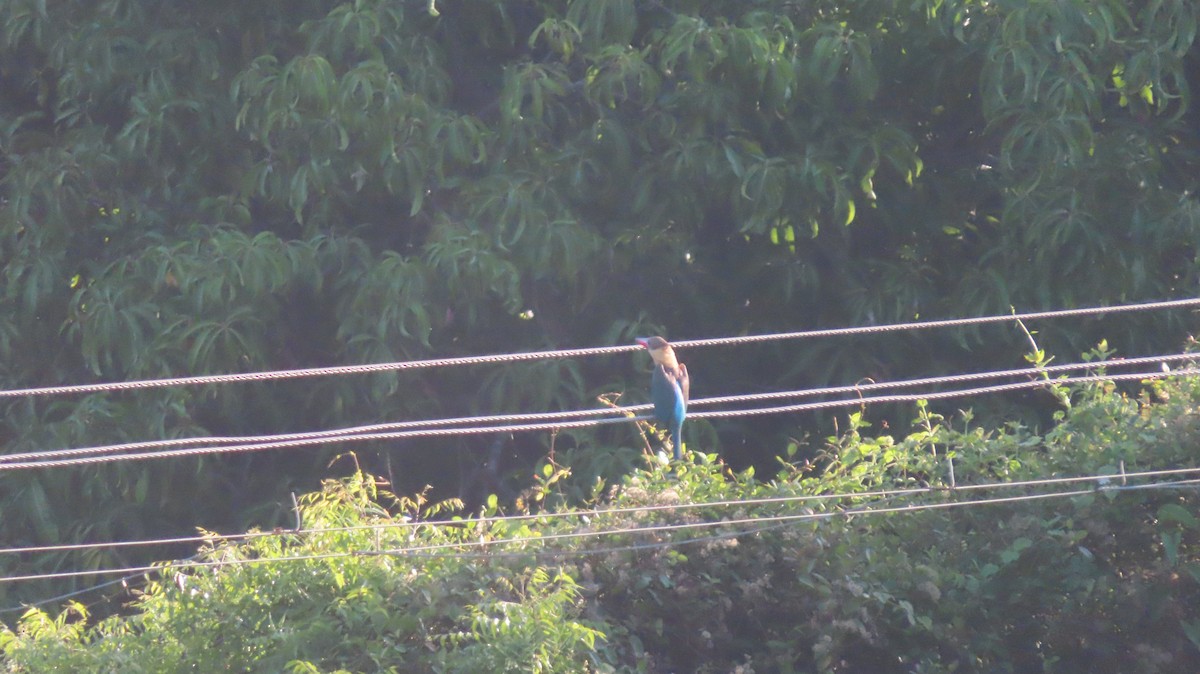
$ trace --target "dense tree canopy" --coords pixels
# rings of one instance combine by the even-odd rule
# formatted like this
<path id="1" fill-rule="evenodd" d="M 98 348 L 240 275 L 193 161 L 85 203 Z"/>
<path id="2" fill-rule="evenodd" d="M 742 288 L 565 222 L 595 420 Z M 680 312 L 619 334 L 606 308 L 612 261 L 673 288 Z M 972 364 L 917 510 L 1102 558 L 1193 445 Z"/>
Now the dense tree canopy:
<path id="1" fill-rule="evenodd" d="M 1187 296 L 1196 289 L 1200 120 L 1189 99 L 1200 65 L 1194 44 L 1199 10 L 1191 0 L 1069 2 L 689 0 L 393 0 L 167 3 L 144 0 L 10 0 L 0 5 L 0 388 L 254 370 L 618 343 L 646 334 L 699 337 Z M 431 416 L 594 406 L 597 394 L 630 391 L 625 400 L 644 400 L 642 361 L 610 359 L 263 384 L 2 402 L 0 436 L 6 453 L 196 434 L 279 432 Z M 0 475 L 3 539 L 14 544 L 129 537 L 162 530 L 271 521 L 294 485 L 313 485 L 337 447 L 302 452 Z M 731 393 L 1016 364 L 1024 347 L 1016 331 L 995 330 L 692 353 L 693 395 Z M 362 459 L 405 491 L 433 481 L 447 495 L 521 488 L 504 476 L 544 456 L 551 437 L 378 445 Z M 1039 339 L 1055 353 L 1076 354 L 1103 334 L 1124 354 L 1178 348 L 1188 323 L 1179 316 L 1044 327 Z M 767 461 L 815 422 L 781 419 L 758 425 L 693 426 L 698 448 L 724 449 L 739 462 Z M 580 474 L 629 463 L 634 437 L 628 429 L 557 435 Z M 497 473 L 480 471 L 480 455 L 499 456 Z"/>

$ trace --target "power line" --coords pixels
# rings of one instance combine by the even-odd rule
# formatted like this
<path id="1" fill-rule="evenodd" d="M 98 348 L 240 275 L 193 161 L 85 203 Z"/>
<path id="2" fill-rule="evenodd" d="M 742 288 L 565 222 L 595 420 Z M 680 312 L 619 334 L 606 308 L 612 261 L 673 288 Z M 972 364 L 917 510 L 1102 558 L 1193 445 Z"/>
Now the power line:
<path id="1" fill-rule="evenodd" d="M 226 436 L 178 438 L 59 450 L 55 450 L 54 456 L 69 456 L 112 453 L 137 449 L 206 444 L 253 444 L 308 439 L 340 440 L 365 433 L 393 430 L 454 426 L 468 424 L 565 419 L 612 415 L 625 415 L 638 411 L 649 411 L 653 405 L 646 404 L 633 406 L 570 411 L 452 418 L 383 423 L 329 430 L 255 436 Z M 38 458 L 48 456 L 47 451 L 0 455 L 0 463 Z"/>
<path id="2" fill-rule="evenodd" d="M 628 548 L 586 548 L 574 550 L 491 552 L 466 552 L 462 550 L 517 544 L 543 544 L 551 541 L 623 535 L 635 535 L 764 523 L 794 523 L 869 515 L 892 514 L 1049 500 L 1093 494 L 1099 491 L 1125 491 L 1135 489 L 1175 488 L 1200 484 L 1200 480 L 1129 486 L 1113 486 L 979 499 L 969 499 L 873 508 L 869 507 L 832 511 L 746 517 L 728 520 L 678 523 L 591 531 L 579 531 L 495 539 L 469 540 L 382 550 L 358 550 L 273 557 L 174 562 L 152 565 L 84 571 L 51 572 L 1 578 L 2 582 L 62 579 L 96 575 L 125 574 L 239 566 L 255 564 L 321 560 L 380 555 L 397 556 L 461 558 L 466 557 L 493 557 L 505 554 L 513 556 L 583 556 L 610 553 Z M 749 534 L 754 531 L 745 531 L 685 541 L 689 543 Z M 682 541 L 663 541 L 658 547 L 667 547 L 686 543 Z M 1098 476 L 1109 479 L 1117 476 Z"/>
<path id="3" fill-rule="evenodd" d="M 416 553 L 438 552 L 449 549 L 482 548 L 515 543 L 542 543 L 550 541 L 613 535 L 659 533 L 681 530 L 780 522 L 799 522 L 869 514 L 881 514 L 951 508 L 972 505 L 987 505 L 1039 500 L 1091 494 L 1094 489 L 1081 489 L 1069 491 L 956 501 L 876 508 L 861 508 L 850 511 L 829 511 L 767 516 L 756 516 L 725 520 L 666 524 L 631 528 L 594 531 L 581 531 L 502 539 L 484 539 L 433 544 L 380 551 L 358 551 L 357 554 L 385 554 L 391 556 L 410 555 Z M 595 551 L 581 552 L 578 554 L 594 554 Z"/>
<path id="4" fill-rule="evenodd" d="M 811 411 L 839 407 L 864 405 L 869 403 L 886 404 L 938 400 L 1040 388 L 1051 386 L 1106 381 L 1127 381 L 1157 379 L 1174 376 L 1188 376 L 1200 374 L 1200 369 L 1189 368 L 1175 371 L 1160 371 L 1095 375 L 1020 382 L 957 390 L 861 397 L 857 399 L 838 400 L 745 410 L 726 410 L 694 413 L 687 416 L 698 418 L 724 418 L 805 411 Z"/>
<path id="5" fill-rule="evenodd" d="M 602 535 L 637 534 L 685 529 L 704 529 L 737 524 L 762 523 L 790 524 L 812 520 L 855 517 L 861 514 L 881 514 L 915 512 L 972 506 L 1009 504 L 1040 500 L 1068 498 L 1108 491 L 1115 492 L 1131 491 L 1135 489 L 1190 488 L 1200 487 L 1200 480 L 1182 480 L 1158 485 L 1108 486 L 1091 489 L 1074 489 L 1068 492 L 1054 492 L 1020 495 L 1016 497 L 1002 497 L 899 506 L 847 508 L 847 510 L 803 513 L 702 522 L 658 525 L 626 530 L 566 532 L 562 535 L 554 535 L 502 538 L 492 541 L 466 541 L 384 550 L 356 550 L 349 555 L 360 556 L 369 555 L 414 556 L 418 558 L 493 558 L 497 556 L 577 556 L 612 553 L 632 549 L 671 547 L 681 544 L 716 540 L 727 537 L 738 537 L 766 529 L 770 526 L 735 532 L 726 535 L 706 536 L 684 541 L 663 541 L 635 546 L 625 546 L 605 548 L 546 550 L 542 552 L 515 552 L 441 553 L 441 549 L 472 548 L 484 548 L 506 543 L 538 543 L 561 538 L 573 538 Z"/>
<path id="6" fill-rule="evenodd" d="M 148 452 L 9 463 L 0 463 L 0 472 L 36 468 L 86 465 L 126 461 L 226 453 L 237 453 L 275 449 L 294 448 L 336 442 L 384 440 L 507 433 L 589 427 L 615 423 L 625 423 L 626 418 L 566 422 L 439 429 L 425 429 L 390 432 L 366 433 L 330 438 L 322 437 L 263 443 L 254 443 L 184 448 L 157 452 Z M 57 456 L 57 452 L 46 452 L 42 456 L 50 457 Z M 650 417 L 641 416 L 631 420 L 645 420 Z"/>
<path id="7" fill-rule="evenodd" d="M 908 388 L 1023 376 L 1036 377 L 1070 371 L 1120 367 L 1158 363 L 1200 360 L 1200 353 L 1183 353 L 1131 358 L 1118 360 L 1085 362 L 1036 367 L 957 374 L 886 382 L 874 382 L 791 391 L 717 397 L 688 401 L 688 407 L 778 399 L 849 393 L 857 393 L 895 388 Z M 1052 380 L 1043 378 L 1037 382 L 1025 382 L 1030 385 L 1037 383 L 1044 385 L 1072 381 L 1067 379 Z M 650 405 L 623 409 L 630 410 L 645 408 L 650 409 Z M 1186 371 L 1181 370 L 1167 375 Z"/>
<path id="8" fill-rule="evenodd" d="M 1133 304 L 1060 310 L 1054 310 L 953 319 L 934 320 L 872 326 L 863 326 L 723 338 L 672 341 L 673 346 L 682 347 L 730 345 L 794 339 L 874 334 L 898 331 L 967 326 L 995 323 L 1132 312 L 1200 306 L 1200 297 L 1187 299 L 1162 301 Z"/>
<path id="9" fill-rule="evenodd" d="M 164 439 L 69 449 L 29 452 L 0 455 L 0 463 L 112 453 L 170 447 L 208 445 L 257 444 L 321 438 L 332 440 L 365 433 L 474 424 L 487 424 L 563 420 L 602 416 L 630 416 L 651 410 L 651 404 L 554 412 L 450 418 L 383 423 L 329 430 L 254 436 L 220 436 Z M 1184 353 L 1140 357 L 1107 361 L 1098 361 L 939 376 L 888 382 L 878 382 L 800 390 L 726 396 L 698 399 L 688 402 L 692 408 L 710 405 L 863 392 L 893 388 L 906 388 L 1019 376 L 1041 376 L 1068 371 L 1131 366 L 1145 364 L 1197 360 L 1197 354 Z"/>
<path id="10" fill-rule="evenodd" d="M 225 453 L 235 453 L 300 447 L 336 442 L 387 440 L 540 431 L 590 427 L 650 419 L 646 415 L 603 419 L 505 425 L 378 432 L 328 437 L 312 437 L 270 442 L 190 447 L 153 452 L 140 452 L 99 456 L 70 456 L 76 450 L 51 450 L 38 454 L 39 460 L 15 462 L 0 462 L 0 472 L 25 469 L 59 467 Z M 691 418 L 727 418 L 813 411 L 870 404 L 887 404 L 948 399 L 1061 385 L 1105 381 L 1125 381 L 1155 379 L 1173 376 L 1190 376 L 1200 373 L 1200 369 L 1189 368 L 1175 371 L 1158 371 L 1093 375 L 1007 383 L 974 388 L 911 394 L 897 394 L 815 402 L 763 408 L 705 411 L 689 414 Z"/>
<path id="11" fill-rule="evenodd" d="M 728 507 L 740 507 L 863 498 L 878 498 L 927 493 L 933 488 L 931 487 L 824 494 L 816 494 L 685 503 L 562 511 L 534 514 L 491 516 L 474 518 L 467 520 L 410 520 L 367 525 L 275 531 L 225 535 L 209 535 L 148 540 L 24 547 L 0 549 L 0 555 L 84 550 L 101 548 L 173 544 L 193 542 L 201 543 L 235 541 L 272 536 L 285 536 L 352 532 L 356 531 L 401 528 L 460 528 L 465 525 L 478 525 L 567 518 L 598 518 L 607 516 Z"/>
<path id="12" fill-rule="evenodd" d="M 653 405 L 645 404 L 631 407 L 599 408 L 573 411 L 483 416 L 392 422 L 328 430 L 254 436 L 219 436 L 176 438 L 57 450 L 52 455 L 60 457 L 115 453 L 133 450 L 196 445 L 256 444 L 304 440 L 338 441 L 367 433 L 396 430 L 453 426 L 474 423 L 504 423 L 522 421 L 565 419 L 627 414 L 636 411 L 648 411 Z M 0 455 L 0 463 L 37 459 L 51 455 L 48 451 L 29 452 Z"/>
<path id="13" fill-rule="evenodd" d="M 266 537 L 297 537 L 320 534 L 411 528 L 443 528 L 460 529 L 464 527 L 567 518 L 596 519 L 611 516 L 723 508 L 740 508 L 771 505 L 793 505 L 814 502 L 842 501 L 852 499 L 893 499 L 898 497 L 937 493 L 1058 486 L 1093 482 L 1105 488 L 1116 487 L 1112 482 L 1183 476 L 1200 473 L 1200 466 L 1077 476 L 1052 477 L 1018 481 L 919 487 L 899 489 L 798 495 L 624 507 L 561 511 L 533 514 L 489 516 L 460 520 L 405 520 L 363 525 L 255 532 L 228 535 L 210 534 L 199 536 L 126 541 L 4 548 L 0 549 L 0 555 L 5 555 L 191 543 L 241 542 Z M 1200 480 L 1196 479 L 1151 484 L 1188 485 Z M 1121 485 L 1122 489 L 1145 488 L 1146 485 Z M 13 579 L 0 577 L 2 583 Z"/>
<path id="14" fill-rule="evenodd" d="M 16 606 L 12 606 L 0 609 L 0 615 L 22 611 L 86 594 L 117 585 L 122 585 L 138 578 L 142 573 L 125 574 L 125 576 L 61 594 Z M 181 561 L 195 561 L 199 555 L 194 555 Z"/>
<path id="15" fill-rule="evenodd" d="M 153 546 L 160 546 L 197 543 L 222 542 L 241 542 L 258 538 L 333 532 L 354 531 L 355 527 L 330 528 L 290 530 L 284 529 L 234 534 L 201 535 L 119 541 L 111 541 L 92 543 L 78 543 L 20 547 L 0 548 L 0 555 L 33 554 L 56 552 L 74 552 L 90 550 Z"/>
<path id="16" fill-rule="evenodd" d="M 470 365 L 608 355 L 639 350 L 637 345 L 614 346 L 432 359 L 373 364 L 321 367 L 214 375 L 204 375 L 169 378 L 0 390 L 0 398 L 59 395 L 132 390 L 162 387 L 260 381 Z M 1135 312 L 1200 306 L 1200 298 L 1184 299 L 1112 306 L 1057 310 L 867 326 L 862 326 L 720 338 L 682 340 L 673 343 L 680 348 L 742 344 L 784 340 L 883 333 L 896 331 L 979 325 L 1001 322 Z"/>

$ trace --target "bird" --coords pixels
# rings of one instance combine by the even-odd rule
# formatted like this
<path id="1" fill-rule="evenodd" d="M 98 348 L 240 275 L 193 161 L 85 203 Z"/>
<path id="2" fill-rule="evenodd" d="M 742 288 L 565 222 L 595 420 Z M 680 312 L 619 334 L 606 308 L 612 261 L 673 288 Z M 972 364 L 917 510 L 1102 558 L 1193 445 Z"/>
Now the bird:
<path id="1" fill-rule="evenodd" d="M 655 418 L 667 428 L 668 436 L 672 443 L 675 460 L 681 459 L 682 444 L 682 427 L 689 398 L 690 381 L 686 366 L 678 361 L 671 345 L 663 337 L 655 336 L 647 338 L 636 338 L 636 342 L 647 349 L 654 363 L 651 379 L 651 397 L 654 407 Z"/>

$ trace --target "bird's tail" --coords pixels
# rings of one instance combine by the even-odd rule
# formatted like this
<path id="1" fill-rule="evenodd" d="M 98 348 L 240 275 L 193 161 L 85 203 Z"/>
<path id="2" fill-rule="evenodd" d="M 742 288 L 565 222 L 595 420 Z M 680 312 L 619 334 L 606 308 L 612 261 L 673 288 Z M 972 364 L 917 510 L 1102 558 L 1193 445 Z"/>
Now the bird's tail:
<path id="1" fill-rule="evenodd" d="M 674 457 L 676 460 L 680 460 L 682 456 L 683 443 L 682 438 L 682 422 L 681 422 L 672 428 L 669 434 L 672 442 Z"/>

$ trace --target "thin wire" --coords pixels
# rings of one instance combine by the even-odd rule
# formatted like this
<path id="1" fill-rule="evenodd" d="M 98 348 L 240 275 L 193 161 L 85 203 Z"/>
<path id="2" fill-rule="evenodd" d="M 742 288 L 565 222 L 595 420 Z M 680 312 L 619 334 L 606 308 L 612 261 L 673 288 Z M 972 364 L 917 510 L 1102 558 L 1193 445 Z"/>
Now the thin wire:
<path id="1" fill-rule="evenodd" d="M 97 464 L 121 461 L 142 460 L 223 453 L 235 453 L 307 446 L 336 442 L 341 442 L 438 437 L 457 435 L 472 435 L 521 432 L 589 427 L 638 420 L 648 420 L 648 415 L 629 419 L 621 418 L 566 422 L 443 429 L 430 429 L 375 433 L 367 433 L 329 438 L 322 437 L 273 442 L 185 448 L 158 452 L 146 452 L 100 456 L 89 456 L 66 459 L 7 463 L 0 463 L 0 472 L 36 468 Z M 68 450 L 57 450 L 45 453 L 41 456 L 56 456 L 58 451 L 72 451 Z"/>
<path id="2" fill-rule="evenodd" d="M 815 494 L 715 501 L 563 511 L 536 514 L 506 515 L 457 520 L 441 520 L 425 521 L 411 520 L 365 525 L 276 531 L 226 535 L 210 535 L 152 540 L 124 541 L 113 543 L 85 543 L 0 549 L 0 555 L 84 550 L 98 548 L 187 543 L 235 541 L 262 537 L 336 533 L 397 528 L 440 527 L 460 528 L 469 525 L 473 526 L 534 520 L 545 520 L 572 517 L 586 518 L 670 511 L 683 511 L 703 508 L 740 507 L 861 498 L 892 498 L 897 496 L 927 493 L 933 489 L 929 487 L 823 494 Z"/>
<path id="3" fill-rule="evenodd" d="M 875 334 L 897 331 L 969 326 L 1012 321 L 1018 321 L 1156 310 L 1200 306 L 1200 298 L 1184 299 L 1102 307 L 1095 307 L 1061 310 L 1054 310 L 954 319 L 935 320 L 873 326 L 863 326 L 723 338 L 673 341 L 673 345 L 680 347 L 730 345 L 792 339 Z"/>
<path id="4" fill-rule="evenodd" d="M 745 410 L 726 410 L 694 413 L 687 416 L 697 418 L 724 418 L 828 409 L 828 408 L 865 405 L 869 403 L 884 404 L 938 400 L 1061 385 L 1106 381 L 1125 381 L 1157 379 L 1174 376 L 1187 376 L 1200 374 L 1200 369 L 1189 368 L 1173 371 L 1160 371 L 1132 373 L 1105 374 L 1011 383 L 957 390 L 876 396 L 866 396 L 855 399 L 838 400 Z"/>
<path id="5" fill-rule="evenodd" d="M 1132 480 L 1200 473 L 1200 467 L 1192 467 L 1081 476 L 1060 477 L 1021 481 L 972 484 L 958 484 L 953 487 L 931 487 L 754 498 L 565 511 L 516 515 L 504 515 L 455 520 L 405 520 L 365 525 L 300 529 L 289 529 L 233 534 L 209 534 L 187 537 L 21 547 L 0 548 L 0 555 L 23 554 L 192 543 L 236 542 L 267 537 L 295 536 L 404 528 L 456 528 L 536 520 L 547 520 L 571 517 L 587 518 L 697 509 L 743 507 L 869 498 L 882 499 L 944 491 L 963 491 L 1048 486 L 1088 482 L 1104 482 L 1117 479 Z M 1191 480 L 1179 480 L 1171 484 L 1189 484 Z"/>
<path id="6" fill-rule="evenodd" d="M 450 548 L 475 547 L 481 544 L 540 542 L 570 538 L 624 534 L 635 534 L 737 523 L 742 520 L 692 523 L 615 529 L 605 531 L 569 532 L 532 537 L 516 537 L 505 539 L 494 539 L 490 542 L 480 541 L 469 541 L 408 548 L 405 552 L 426 552 L 437 549 Z M 161 564 L 108 570 L 75 571 L 0 577 L 0 583 L 65 578 L 114 573 L 132 573 L 167 569 Z M 306 561 L 363 555 L 365 551 L 348 551 L 335 553 L 319 553 L 268 558 L 274 561 Z M 200 562 L 168 564 L 172 571 L 192 567 L 200 568 L 227 565 L 242 565 L 258 561 L 268 561 L 266 558 Z M 807 515 L 790 517 L 803 517 Z"/>
<path id="7" fill-rule="evenodd" d="M 111 580 L 92 586 L 35 601 L 25 604 L 7 607 L 0 610 L 0 615 L 27 610 L 48 604 L 53 603 L 103 589 L 129 581 L 137 578 L 139 574 Z"/>
<path id="8" fill-rule="evenodd" d="M 1086 370 L 1102 368 L 1127 367 L 1152 363 L 1162 363 L 1200 360 L 1200 353 L 1181 353 L 1139 357 L 1116 360 L 1083 362 L 1034 367 L 957 374 L 887 382 L 874 382 L 791 391 L 717 397 L 688 401 L 688 407 L 810 396 L 865 392 L 893 388 L 908 388 L 1021 376 L 1039 376 L 1077 370 Z M 651 407 L 647 405 L 637 408 L 622 408 L 631 410 Z M 1052 380 L 1043 380 L 1042 384 L 1053 384 Z"/>
<path id="9" fill-rule="evenodd" d="M 193 447 L 162 451 L 52 459 L 74 450 L 52 450 L 39 454 L 44 460 L 17 462 L 0 462 L 0 472 L 25 469 L 59 467 L 225 453 L 236 453 L 308 446 L 333 442 L 342 442 L 523 432 L 591 427 L 649 419 L 648 415 L 606 419 L 458 428 L 430 429 L 356 434 L 331 438 L 321 437 L 262 443 Z M 1036 380 L 957 390 L 863 397 L 762 408 L 695 412 L 689 418 L 727 418 L 821 410 L 839 407 L 855 407 L 871 403 L 882 404 L 938 400 L 1061 385 L 1105 381 L 1131 381 L 1200 374 L 1200 369 L 1189 368 L 1173 371 L 1160 371 L 1064 377 L 1052 380 Z"/>
<path id="10" fill-rule="evenodd" d="M 345 527 L 341 528 L 321 528 L 294 530 L 285 529 L 234 534 L 216 534 L 149 539 L 88 543 L 80 543 L 4 548 L 0 549 L 0 555 L 80 551 L 98 549 L 111 549 L 150 546 L 158 546 L 212 542 L 235 542 L 246 541 L 258 538 L 317 533 L 349 531 L 353 528 Z"/>
<path id="11" fill-rule="evenodd" d="M 818 513 L 750 518 L 745 521 L 777 523 L 742 531 L 677 541 L 669 540 L 646 544 L 576 550 L 558 550 L 523 552 L 498 552 L 426 553 L 405 548 L 388 551 L 356 551 L 350 554 L 357 556 L 383 555 L 428 558 L 490 558 L 500 556 L 522 557 L 533 556 L 581 556 L 640 549 L 657 548 L 736 537 L 788 525 L 799 521 L 822 520 L 838 517 L 850 518 L 860 514 L 890 514 L 981 505 L 989 505 L 1094 494 L 1098 491 L 1120 491 L 1200 487 L 1200 480 L 1182 480 L 1168 483 L 1126 486 L 1103 486 L 1098 488 L 1009 497 L 911 505 L 885 508 L 861 508 Z M 668 528 L 688 529 L 712 527 L 733 524 L 734 520 L 676 525 Z M 486 544 L 510 542 L 538 542 L 544 538 L 534 538 L 491 541 Z M 466 542 L 461 545 L 476 546 L 484 542 Z M 651 528 L 632 530 L 630 533 L 640 533 Z"/>
<path id="12" fill-rule="evenodd" d="M 407 361 L 360 365 L 336 366 L 225 374 L 29 388 L 0 391 L 0 398 L 58 395 L 131 390 L 161 387 L 259 381 L 469 365 L 608 355 L 638 350 L 643 348 L 637 345 L 612 346 Z M 862 326 L 722 338 L 684 340 L 673 343 L 680 348 L 741 344 L 783 340 L 882 333 L 895 331 L 967 326 L 1002 322 L 1157 310 L 1200 306 L 1200 298 L 1183 299 L 1114 306 L 1058 310 L 868 326 Z"/>
<path id="13" fill-rule="evenodd" d="M 644 527 L 590 531 L 565 532 L 531 537 L 515 537 L 507 539 L 487 539 L 441 543 L 378 551 L 361 551 L 357 554 L 406 555 L 416 553 L 435 552 L 448 549 L 477 548 L 486 548 L 498 545 L 518 543 L 543 543 L 548 541 L 630 534 L 643 534 L 771 522 L 794 522 L 825 519 L 844 516 L 844 511 L 829 511 L 817 513 L 812 512 L 787 515 L 757 516 L 726 520 L 653 525 Z M 969 504 L 978 505 L 1035 500 L 1093 493 L 1092 488 L 1072 491 L 971 500 L 857 510 L 855 514 L 877 514 L 899 512 L 907 512 Z"/>
<path id="14" fill-rule="evenodd" d="M 1109 488 L 1116 488 L 1117 486 L 1104 485 L 1105 482 L 1120 479 L 1126 480 L 1153 477 L 1165 477 L 1198 473 L 1200 468 L 1176 468 L 1150 471 L 1128 472 L 1122 472 L 1099 475 L 1062 477 L 1000 483 L 995 483 L 1014 488 L 1021 487 L 1048 486 L 1070 484 L 1084 482 L 1098 482 Z M 958 484 L 953 489 L 963 491 L 986 489 L 991 485 L 985 484 Z M 1177 484 L 1191 481 L 1177 481 L 1170 484 Z M 1126 484 L 1119 487 L 1126 488 Z"/>
<path id="15" fill-rule="evenodd" d="M 490 423 L 581 418 L 597 416 L 626 414 L 638 411 L 649 411 L 652 407 L 651 403 L 634 406 L 557 412 L 499 415 L 391 422 L 328 430 L 254 436 L 221 436 L 178 438 L 107 445 L 48 451 L 38 451 L 0 455 L 0 463 L 37 459 L 48 456 L 75 456 L 116 453 L 132 450 L 194 445 L 243 444 L 257 444 L 295 440 L 318 439 L 329 441 L 341 440 L 365 433 L 406 429 L 445 427 L 471 423 Z"/>
<path id="16" fill-rule="evenodd" d="M 132 573 L 118 578 L 50 597 L 18 605 L 0 609 L 0 615 L 23 611 L 79 596 L 121 584 L 125 584 L 136 579 L 143 574 L 139 573 Z M 194 555 L 179 561 L 195 561 L 200 555 Z"/>
<path id="17" fill-rule="evenodd" d="M 1125 491 L 1129 487 L 1106 486 L 1098 488 L 991 498 L 904 505 L 900 506 L 743 518 L 728 520 L 669 524 L 619 529 L 554 534 L 436 544 L 386 550 L 361 550 L 261 558 L 229 559 L 214 561 L 190 561 L 102 570 L 57 572 L 0 578 L 0 582 L 60 579 L 94 575 L 125 574 L 159 571 L 179 571 L 191 568 L 204 568 L 298 561 L 311 561 L 379 555 L 398 556 L 459 558 L 468 557 L 492 557 L 502 553 L 440 552 L 445 549 L 484 548 L 506 544 L 543 543 L 554 540 L 622 535 L 635 535 L 746 524 L 791 523 L 868 515 L 902 513 L 1058 499 L 1092 494 L 1098 491 Z M 575 556 L 605 554 L 611 551 L 607 548 L 576 550 L 535 551 L 515 553 L 524 556 Z M 1141 489 L 1178 487 L 1173 483 L 1163 483 L 1160 487 L 1141 485 Z M 664 546 L 677 544 L 667 541 Z"/>
<path id="18" fill-rule="evenodd" d="M 359 434 L 408 429 L 442 427 L 469 424 L 485 424 L 563 420 L 602 416 L 627 416 L 649 411 L 651 404 L 568 411 L 452 418 L 383 423 L 329 430 L 254 436 L 222 436 L 179 438 L 57 450 L 27 452 L 0 455 L 0 463 L 101 454 L 170 447 L 206 445 L 257 444 L 316 438 L 338 439 Z M 1019 376 L 1038 376 L 1068 371 L 1131 366 L 1145 364 L 1196 360 L 1199 356 L 1193 352 L 1131 358 L 1111 361 L 1097 361 L 940 376 L 916 379 L 765 393 L 714 397 L 689 401 L 689 407 L 849 393 L 856 393 L 893 388 L 906 388 Z"/>
<path id="19" fill-rule="evenodd" d="M 42 387 L 0 391 L 0 398 L 57 395 L 131 390 L 162 387 L 262 381 L 324 376 L 367 373 L 506 362 L 515 362 L 612 354 L 641 349 L 637 344 L 617 346 L 459 357 L 358 365 L 334 366 L 214 375 L 205 375 L 130 381 Z"/>
<path id="20" fill-rule="evenodd" d="M 1126 491 L 1143 490 L 1153 488 L 1169 489 L 1176 488 L 1192 488 L 1200 486 L 1200 479 L 1187 479 L 1185 480 L 1178 480 L 1167 483 L 1159 484 L 1131 485 L 1110 485 L 1105 488 L 1120 491 Z M 1118 474 L 1112 477 L 1120 477 Z"/>
<path id="21" fill-rule="evenodd" d="M 684 545 L 711 540 L 721 540 L 780 528 L 788 525 L 788 523 L 763 526 L 740 532 L 728 532 L 716 535 L 675 541 L 661 541 L 656 543 L 624 546 L 610 548 L 605 552 L 611 552 L 655 548 L 673 544 Z M 120 578 L 52 597 L 21 605 L 0 609 L 0 615 L 34 608 L 109 587 L 117 584 L 126 583 L 139 577 L 143 573 L 133 573 Z M 385 527 L 389 525 L 364 525 L 357 527 L 338 528 L 330 530 L 353 529 L 367 529 Z M 510 556 L 514 553 L 490 553 L 491 556 Z M 891 501 L 896 496 L 892 496 L 879 499 L 883 502 Z M 200 555 L 194 555 L 181 561 L 193 561 Z M 868 496 L 870 493 L 863 493 L 859 496 Z M 5 579 L 0 578 L 0 583 Z M 692 504 L 680 504 L 684 506 Z"/>
<path id="22" fill-rule="evenodd" d="M 574 511 L 429 522 L 401 521 L 323 529 L 259 532 L 247 535 L 197 536 L 192 542 L 228 542 L 268 536 L 292 536 L 373 530 L 412 528 L 419 526 L 430 528 L 459 528 L 463 526 L 515 522 L 519 520 L 577 517 L 586 518 L 617 514 L 637 514 L 651 512 L 691 510 L 691 508 L 738 507 L 797 504 L 818 500 L 873 499 L 888 500 L 920 494 L 961 492 L 995 489 L 1059 486 L 1082 482 L 1099 482 L 1098 486 L 1071 493 L 1082 494 L 1100 491 L 1130 491 L 1134 489 L 1171 488 L 1200 485 L 1200 479 L 1179 480 L 1138 485 L 1108 485 L 1109 481 L 1143 479 L 1200 473 L 1200 468 L 1173 468 L 1169 469 L 1135 471 L 1130 473 L 1059 477 L 1013 482 L 995 482 L 951 487 L 926 487 L 853 493 L 797 495 L 793 497 L 774 497 L 758 499 L 735 499 L 684 504 L 666 504 Z M 547 541 L 556 538 L 614 534 L 692 528 L 698 526 L 791 520 L 803 516 L 770 516 L 726 520 L 710 523 L 667 524 L 603 531 L 576 532 L 528 537 L 502 538 L 489 542 L 469 542 L 441 543 L 431 547 L 404 548 L 404 552 L 427 552 L 432 549 L 484 546 L 506 542 Z M 0 553 L 23 553 L 111 546 L 115 543 L 79 543 L 72 546 L 54 546 L 3 549 Z M 1015 497 L 951 502 L 960 504 L 1001 503 L 1016 500 L 1031 500 L 1031 495 L 1023 494 Z M 115 544 L 154 544 L 160 542 L 190 542 L 179 537 L 161 541 L 130 541 Z M 804 513 L 804 518 L 831 517 L 846 510 L 833 513 Z M 0 579 L 0 583 L 39 578 L 18 576 Z M 896 512 L 913 509 L 911 505 L 887 510 L 874 510 L 870 512 Z M 147 567 L 129 567 L 127 572 L 145 571 Z M 85 576 L 93 571 L 78 571 L 75 576 Z M 944 506 L 935 504 L 921 507 L 917 510 Z"/>
<path id="23" fill-rule="evenodd" d="M 790 526 L 794 523 L 785 521 L 743 530 L 681 540 L 671 539 L 648 543 L 606 547 L 601 549 L 552 551 L 496 552 L 423 553 L 415 552 L 402 552 L 403 556 L 424 558 L 437 557 L 469 557 L 473 558 L 571 556 L 609 554 L 618 552 L 675 547 L 703 542 L 731 539 Z M 135 579 L 141 573 L 134 573 L 115 580 L 61 595 L 18 606 L 0 609 L 0 615 L 40 606 Z M 1101 489 L 1119 491 L 1142 489 L 1194 488 L 1200 485 L 1200 479 L 1193 479 L 1146 485 L 1106 486 Z M 340 558 L 379 554 L 376 550 L 336 553 Z M 839 511 L 844 517 L 867 512 L 867 507 Z M 889 502 L 896 496 L 880 498 L 878 502 Z M 193 556 L 182 561 L 193 561 L 197 556 Z M 169 567 L 151 567 L 165 570 Z M 143 567 L 137 570 L 145 572 L 147 568 Z M 272 561 L 285 561 L 277 559 Z"/>

